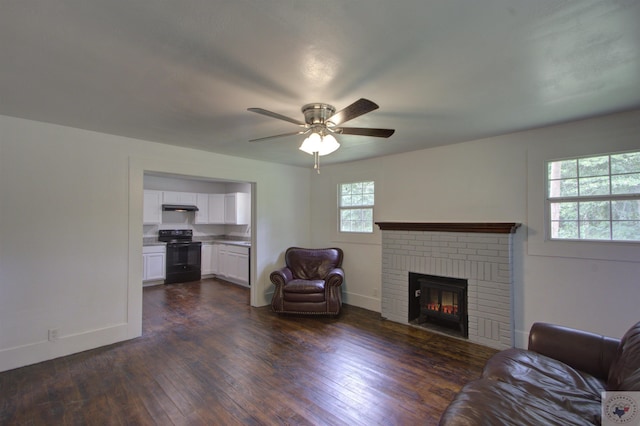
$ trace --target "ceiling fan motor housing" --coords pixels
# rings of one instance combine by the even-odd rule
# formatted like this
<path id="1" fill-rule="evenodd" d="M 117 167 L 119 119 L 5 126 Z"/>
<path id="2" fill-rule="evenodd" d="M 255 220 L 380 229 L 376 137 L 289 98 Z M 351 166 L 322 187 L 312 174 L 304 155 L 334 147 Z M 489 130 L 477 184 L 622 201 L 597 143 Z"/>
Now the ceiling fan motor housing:
<path id="1" fill-rule="evenodd" d="M 305 117 L 305 121 L 308 125 L 321 124 L 325 124 L 330 117 L 335 114 L 335 107 L 331 105 L 322 103 L 310 103 L 312 104 L 307 104 L 302 107 L 301 110 Z"/>

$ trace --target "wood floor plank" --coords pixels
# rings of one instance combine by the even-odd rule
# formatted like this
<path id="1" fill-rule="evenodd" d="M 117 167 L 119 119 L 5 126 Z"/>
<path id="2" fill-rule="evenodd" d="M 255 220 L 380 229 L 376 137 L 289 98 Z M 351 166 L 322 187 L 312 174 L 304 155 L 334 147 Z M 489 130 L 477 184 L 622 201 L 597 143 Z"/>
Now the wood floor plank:
<path id="1" fill-rule="evenodd" d="M 246 288 L 211 279 L 198 282 L 144 288 L 143 334 L 140 338 L 5 372 L 0 373 L 0 425 L 213 425 L 435 425 L 443 410 L 463 384 L 479 375 L 484 364 L 494 350 L 410 326 L 386 321 L 377 313 L 346 305 L 339 317 L 277 315 L 268 308 L 249 307 L 249 293 Z"/>

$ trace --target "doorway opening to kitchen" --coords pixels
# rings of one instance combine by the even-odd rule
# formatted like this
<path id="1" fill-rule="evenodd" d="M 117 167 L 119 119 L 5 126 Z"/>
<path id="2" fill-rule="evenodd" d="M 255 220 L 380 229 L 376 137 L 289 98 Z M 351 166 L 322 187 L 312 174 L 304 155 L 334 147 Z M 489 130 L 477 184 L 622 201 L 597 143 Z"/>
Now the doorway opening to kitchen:
<path id="1" fill-rule="evenodd" d="M 143 176 L 143 286 L 198 285 L 211 279 L 244 287 L 248 290 L 248 305 L 253 299 L 251 255 L 253 239 L 253 199 L 255 191 L 255 183 L 189 176 L 168 173 L 144 171 Z M 178 256 L 183 245 L 185 256 Z"/>

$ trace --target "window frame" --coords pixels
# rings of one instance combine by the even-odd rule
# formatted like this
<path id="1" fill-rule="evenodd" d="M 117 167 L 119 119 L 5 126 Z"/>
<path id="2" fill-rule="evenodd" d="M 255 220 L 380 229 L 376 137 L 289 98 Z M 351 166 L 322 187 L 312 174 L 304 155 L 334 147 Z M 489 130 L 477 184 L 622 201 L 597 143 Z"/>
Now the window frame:
<path id="1" fill-rule="evenodd" d="M 545 216 L 546 240 L 557 242 L 582 242 L 607 243 L 640 244 L 640 236 L 636 239 L 614 239 L 615 231 L 614 223 L 624 220 L 615 220 L 613 212 L 613 203 L 619 201 L 640 201 L 640 193 L 612 193 L 612 177 L 626 175 L 634 175 L 640 173 L 640 169 L 624 173 L 612 173 L 612 156 L 628 154 L 640 154 L 640 150 L 614 152 L 579 156 L 549 160 L 545 160 Z M 560 219 L 554 220 L 551 206 L 563 203 L 576 203 L 576 220 L 565 220 L 565 222 L 575 222 L 578 238 L 566 238 L 554 237 L 554 223 L 564 222 Z M 607 219 L 600 218 L 596 219 L 581 218 L 581 203 L 602 202 L 608 203 L 608 212 Z M 602 158 L 607 157 L 607 173 L 594 175 L 590 174 L 581 175 L 580 166 L 580 160 Z M 608 238 L 580 238 L 584 229 L 581 225 L 586 222 L 608 222 Z M 607 179 L 608 194 L 590 194 L 584 195 L 580 194 L 582 180 L 593 179 L 598 178 Z M 552 178 L 550 171 L 551 164 L 564 162 L 575 161 L 576 165 L 575 176 Z M 576 195 L 558 196 L 551 196 L 552 181 L 560 183 L 564 180 L 576 180 Z"/>
<path id="2" fill-rule="evenodd" d="M 369 179 L 371 180 L 361 180 L 350 182 L 341 182 L 337 184 L 337 231 L 339 235 L 372 235 L 375 230 L 375 221 L 374 217 L 375 213 L 375 180 Z M 343 206 L 342 202 L 343 190 L 343 186 L 347 185 L 362 184 L 369 184 L 369 183 L 373 185 L 373 204 L 356 204 L 348 206 Z M 368 225 L 370 230 L 343 230 L 343 218 L 342 220 L 343 211 L 353 211 L 356 210 L 371 210 L 371 219 Z M 363 192 L 361 195 L 365 195 Z"/>

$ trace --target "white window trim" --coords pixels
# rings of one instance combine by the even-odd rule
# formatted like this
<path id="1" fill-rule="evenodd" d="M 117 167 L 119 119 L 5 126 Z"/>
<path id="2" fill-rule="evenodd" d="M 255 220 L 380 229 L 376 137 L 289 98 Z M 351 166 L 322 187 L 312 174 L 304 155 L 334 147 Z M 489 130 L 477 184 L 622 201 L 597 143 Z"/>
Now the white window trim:
<path id="1" fill-rule="evenodd" d="M 628 153 L 636 153 L 640 151 L 634 149 L 633 151 L 611 152 L 592 155 L 546 160 L 545 163 L 545 236 L 547 240 L 554 241 L 579 242 L 611 243 L 634 244 L 640 244 L 640 240 L 591 239 L 581 238 L 576 239 L 556 238 L 552 238 L 551 213 L 551 204 L 555 203 L 572 202 L 608 201 L 633 200 L 640 200 L 640 194 L 619 194 L 589 195 L 581 196 L 581 195 L 562 197 L 552 197 L 549 193 L 549 184 L 550 182 L 548 170 L 548 163 L 571 160 L 577 160 L 588 158 L 602 157 Z M 611 169 L 609 166 L 609 173 L 601 176 L 611 178 Z M 608 222 L 612 225 L 614 221 L 610 216 Z"/>
<path id="2" fill-rule="evenodd" d="M 375 204 L 376 184 L 375 180 L 370 179 L 368 180 L 359 180 L 346 182 L 342 182 L 336 185 L 337 191 L 337 206 L 338 204 L 337 230 L 338 234 L 359 235 L 370 235 L 374 233 L 376 227 L 374 218 L 375 216 Z M 374 204 L 368 205 L 342 206 L 341 201 L 341 189 L 342 185 L 347 185 L 357 183 L 364 183 L 366 182 L 373 182 L 374 186 Z M 372 214 L 371 227 L 371 231 L 342 231 L 342 221 L 341 219 L 343 210 L 359 210 L 362 209 L 371 209 Z"/>
<path id="3" fill-rule="evenodd" d="M 616 131 L 597 129 L 592 129 L 588 132 L 580 132 L 580 144 L 558 143 L 557 138 L 541 139 L 541 134 L 536 134 L 537 146 L 527 151 L 527 220 L 526 227 L 527 233 L 526 250 L 528 255 L 564 258 L 573 258 L 618 261 L 623 262 L 636 262 L 640 257 L 640 244 L 633 242 L 574 240 L 552 240 L 548 239 L 546 202 L 547 194 L 547 162 L 555 158 L 573 158 L 600 155 L 603 151 L 603 140 L 607 140 L 606 150 L 612 152 L 637 151 L 637 141 L 635 137 L 636 124 L 628 123 L 624 126 L 619 123 L 613 127 Z"/>
<path id="4" fill-rule="evenodd" d="M 337 175 L 333 175 L 329 178 L 331 183 L 331 188 L 335 209 L 331 216 L 331 230 L 332 234 L 330 237 L 331 243 L 356 244 L 379 246 L 381 245 L 381 231 L 375 222 L 379 220 L 377 217 L 381 212 L 379 204 L 374 210 L 374 222 L 373 233 L 349 233 L 339 232 L 339 216 L 338 185 L 342 183 L 371 181 L 375 181 L 376 203 L 379 203 L 380 198 L 384 191 L 384 182 L 379 169 L 373 168 L 368 165 L 365 170 L 355 169 L 347 173 Z"/>

